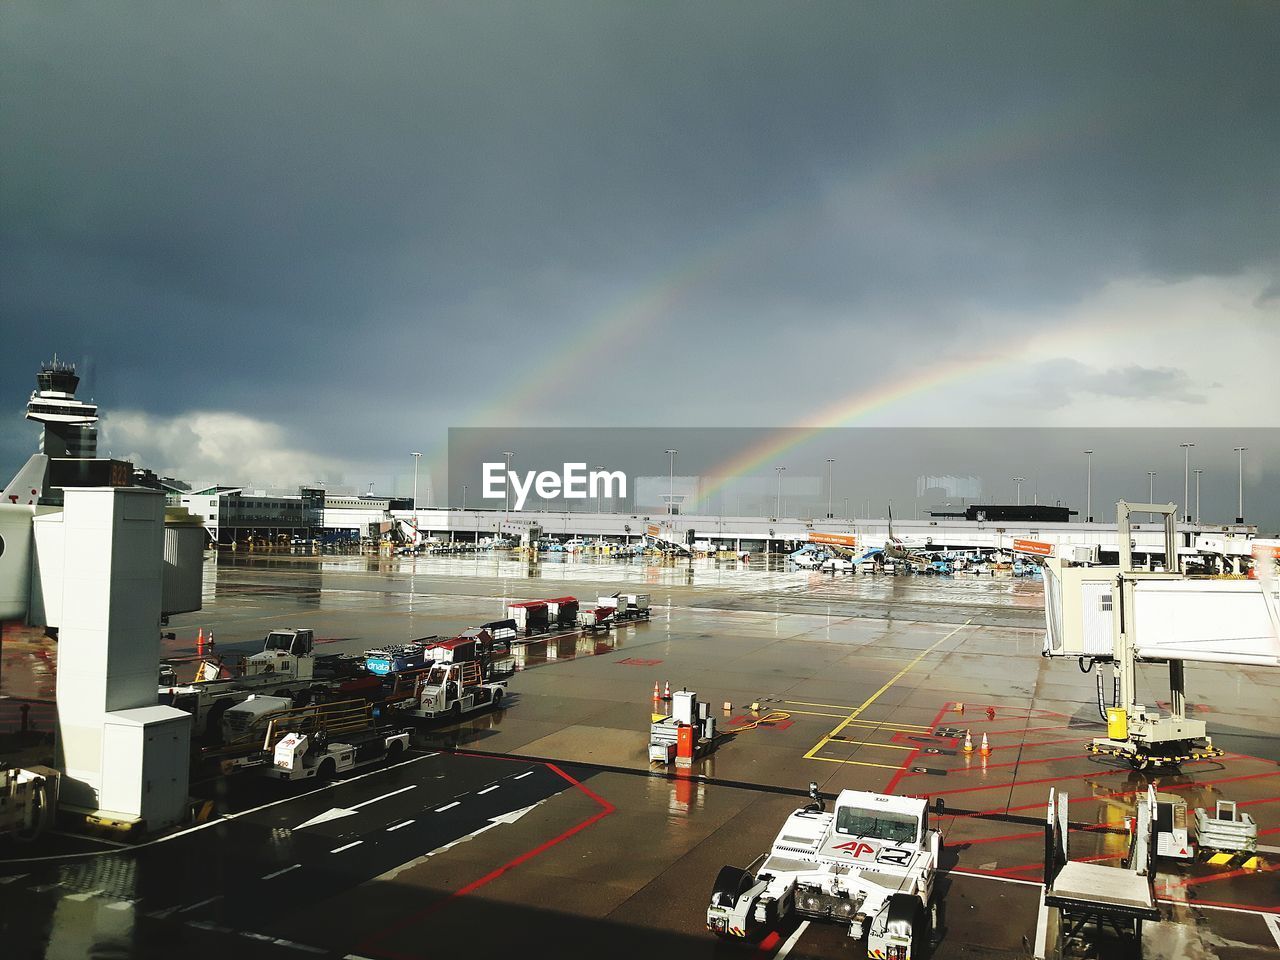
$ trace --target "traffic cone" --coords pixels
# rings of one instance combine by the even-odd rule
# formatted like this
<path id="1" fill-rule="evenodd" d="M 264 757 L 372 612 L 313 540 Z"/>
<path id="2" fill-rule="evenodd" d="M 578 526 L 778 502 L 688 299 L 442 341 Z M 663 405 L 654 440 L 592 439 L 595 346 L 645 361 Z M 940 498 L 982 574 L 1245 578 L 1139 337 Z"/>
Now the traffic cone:
<path id="1" fill-rule="evenodd" d="M 200 628 L 198 632 L 197 643 L 197 656 L 203 659 L 204 653 L 204 645 L 205 645 L 203 628 Z"/>
<path id="2" fill-rule="evenodd" d="M 658 681 L 655 680 L 653 690 L 653 700 L 657 701 L 661 699 L 661 695 Z"/>
<path id="3" fill-rule="evenodd" d="M 955 702 L 954 707 L 955 711 L 962 714 L 964 713 L 964 702 Z"/>
<path id="4" fill-rule="evenodd" d="M 663 695 L 662 700 L 670 700 L 672 695 L 671 694 L 671 690 L 669 680 L 665 682 L 665 686 Z"/>
<path id="5" fill-rule="evenodd" d="M 963 749 L 966 754 L 971 754 L 974 748 L 970 731 L 966 730 Z"/>
<path id="6" fill-rule="evenodd" d="M 990 755 L 991 749 L 987 733 L 983 732 L 980 750 L 981 755 L 985 757 Z"/>

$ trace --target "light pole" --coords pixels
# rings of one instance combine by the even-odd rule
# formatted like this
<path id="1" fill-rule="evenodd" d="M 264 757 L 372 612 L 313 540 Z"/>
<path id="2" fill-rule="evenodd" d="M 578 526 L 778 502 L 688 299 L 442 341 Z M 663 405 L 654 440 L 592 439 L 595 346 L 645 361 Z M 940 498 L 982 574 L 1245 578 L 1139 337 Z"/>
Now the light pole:
<path id="1" fill-rule="evenodd" d="M 775 518 L 780 518 L 781 514 L 781 487 L 782 473 L 787 469 L 784 465 L 775 467 L 777 475 L 777 495 L 775 507 Z"/>
<path id="2" fill-rule="evenodd" d="M 601 500 L 600 485 L 597 485 L 597 513 L 601 514 Z M 605 468 L 601 465 L 597 465 L 597 471 L 603 471 Z"/>
<path id="3" fill-rule="evenodd" d="M 1156 472 L 1152 471 L 1146 471 L 1149 478 L 1149 492 L 1148 503 L 1154 503 L 1154 480 L 1156 476 Z M 1149 511 L 1148 516 L 1148 522 L 1152 522 L 1153 516 Z"/>
<path id="4" fill-rule="evenodd" d="M 503 454 L 505 459 L 507 475 L 504 485 L 504 524 L 509 520 L 510 471 L 511 461 L 514 454 L 512 451 L 504 451 Z M 504 530 L 500 533 L 505 536 L 506 531 Z"/>
<path id="5" fill-rule="evenodd" d="M 835 459 L 831 458 L 827 458 L 826 462 L 828 465 L 828 507 L 826 515 L 827 519 L 833 519 L 832 504 L 833 472 Z"/>
<path id="6" fill-rule="evenodd" d="M 467 484 L 463 483 L 462 486 L 462 511 L 466 511 L 466 502 Z"/>
<path id="7" fill-rule="evenodd" d="M 673 515 L 674 501 L 674 489 L 673 485 L 675 457 L 678 451 L 675 449 L 668 449 L 664 452 L 669 456 L 669 492 L 667 505 L 668 509 L 668 515 Z"/>
<path id="8" fill-rule="evenodd" d="M 1194 443 L 1187 442 L 1178 445 L 1184 449 L 1184 490 L 1183 509 L 1186 522 L 1190 522 L 1189 479 L 1190 474 L 1189 461 L 1189 454 L 1190 448 L 1195 447 Z"/>
<path id="9" fill-rule="evenodd" d="M 1093 449 L 1083 451 L 1087 457 L 1086 501 L 1086 514 L 1087 522 L 1092 522 L 1093 520 L 1091 509 L 1091 466 Z"/>
<path id="10" fill-rule="evenodd" d="M 1021 506 L 1021 485 L 1025 478 L 1026 477 L 1016 476 L 1012 478 L 1017 484 L 1017 505 Z"/>
<path id="11" fill-rule="evenodd" d="M 849 520 L 849 500 L 848 496 L 843 498 L 844 506 L 844 511 L 843 511 L 845 520 Z"/>
<path id="12" fill-rule="evenodd" d="M 412 504 L 415 516 L 415 526 L 416 520 L 418 480 L 418 465 L 422 454 L 419 452 L 412 452 L 411 457 L 413 458 L 414 472 L 414 480 L 413 487 Z"/>
<path id="13" fill-rule="evenodd" d="M 1236 523 L 1240 524 L 1244 524 L 1243 495 L 1243 453 L 1250 448 L 1241 446 L 1232 449 L 1238 454 L 1238 514 L 1236 518 Z"/>
<path id="14" fill-rule="evenodd" d="M 1194 469 L 1195 479 L 1195 524 L 1199 525 L 1201 521 L 1200 498 L 1200 489 L 1202 469 Z"/>

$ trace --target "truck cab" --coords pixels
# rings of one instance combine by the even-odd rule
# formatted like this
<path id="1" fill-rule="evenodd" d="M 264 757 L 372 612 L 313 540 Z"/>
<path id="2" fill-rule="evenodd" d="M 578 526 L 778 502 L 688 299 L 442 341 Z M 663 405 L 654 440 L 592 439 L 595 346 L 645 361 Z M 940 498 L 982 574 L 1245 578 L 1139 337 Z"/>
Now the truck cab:
<path id="1" fill-rule="evenodd" d="M 245 676 L 259 676 L 265 674 L 276 674 L 288 679 L 310 680 L 313 675 L 313 658 L 314 640 L 313 631 L 309 629 L 280 629 L 271 631 L 265 638 L 262 651 L 245 658 Z"/>

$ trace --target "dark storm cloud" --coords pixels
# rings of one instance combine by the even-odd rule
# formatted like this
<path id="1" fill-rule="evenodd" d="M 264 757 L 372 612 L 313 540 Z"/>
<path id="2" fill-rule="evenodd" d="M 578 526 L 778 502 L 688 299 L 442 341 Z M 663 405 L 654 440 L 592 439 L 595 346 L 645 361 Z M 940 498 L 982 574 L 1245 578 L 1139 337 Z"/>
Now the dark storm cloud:
<path id="1" fill-rule="evenodd" d="M 744 334 L 778 322 L 847 328 L 901 317 L 903 350 L 920 334 L 954 339 L 958 303 L 1027 310 L 1080 297 L 1119 277 L 1232 274 L 1280 263 L 1277 42 L 1280 13 L 1270 4 L 975 4 L 727 2 L 539 3 L 6 4 L 0 12 L 0 308 L 5 328 L 32 332 L 0 360 L 6 408 L 20 404 L 37 361 L 55 350 L 95 360 L 100 401 L 155 412 L 223 408 L 285 422 L 300 446 L 363 458 L 399 442 L 408 416 L 433 436 L 474 409 L 501 375 L 527 376 L 624 304 L 678 276 L 682 286 L 639 341 L 609 358 L 615 374 L 677 388 L 653 362 L 670 343 L 690 354 L 713 350 L 727 325 Z"/>

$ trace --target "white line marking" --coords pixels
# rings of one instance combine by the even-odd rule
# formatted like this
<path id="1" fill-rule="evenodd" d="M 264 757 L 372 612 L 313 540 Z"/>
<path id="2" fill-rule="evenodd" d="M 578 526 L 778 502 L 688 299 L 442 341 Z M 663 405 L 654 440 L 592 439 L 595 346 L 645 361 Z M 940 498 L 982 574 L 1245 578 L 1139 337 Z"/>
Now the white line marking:
<path id="1" fill-rule="evenodd" d="M 253 814 L 278 805 L 292 802 L 330 790 L 339 785 L 351 783 L 417 762 L 439 756 L 438 751 L 411 758 L 402 762 L 338 781 L 305 793 L 286 797 L 242 811 L 214 819 L 140 844 L 130 845 L 130 850 L 135 851 L 158 845 L 213 826 Z M 116 849 L 111 850 L 13 859 L 7 863 L 34 863 L 88 858 L 116 854 Z"/>
<path id="2" fill-rule="evenodd" d="M 178 911 L 179 913 L 188 912 L 210 904 L 221 898 L 221 895 L 215 895 L 210 897 L 189 906 L 182 908 Z"/>
<path id="3" fill-rule="evenodd" d="M 412 784 L 405 787 L 351 806 L 346 809 L 356 810 L 374 803 L 416 788 L 418 784 Z"/>
<path id="4" fill-rule="evenodd" d="M 301 867 L 301 863 L 295 863 L 295 864 L 265 875 L 260 879 L 264 880 L 270 880 L 292 871 Z"/>
<path id="5" fill-rule="evenodd" d="M 357 840 L 329 851 L 332 854 L 339 853 L 362 844 L 364 840 Z"/>
<path id="6" fill-rule="evenodd" d="M 275 939 L 269 936 L 249 931 L 241 931 L 240 935 L 247 938 L 265 942 L 271 942 Z"/>
<path id="7" fill-rule="evenodd" d="M 63 885 L 63 881 L 43 884 L 30 887 L 29 890 L 34 893 L 43 893 L 49 890 L 54 889 Z"/>
<path id="8" fill-rule="evenodd" d="M 124 910 L 132 908 L 134 905 L 134 901 L 130 900 L 123 900 L 106 904 L 106 909 L 117 910 Z"/>
<path id="9" fill-rule="evenodd" d="M 212 932 L 229 934 L 234 932 L 231 928 L 209 921 L 193 921 L 187 921 L 187 926 L 194 928 Z"/>
<path id="10" fill-rule="evenodd" d="M 344 956 L 343 960 L 371 960 L 371 958 L 368 958 L 361 955 L 353 954 L 348 954 Z"/>
<path id="11" fill-rule="evenodd" d="M 784 960 L 795 946 L 802 935 L 807 929 L 809 925 L 809 921 L 805 919 L 797 928 L 782 946 L 776 955 L 775 960 Z"/>
<path id="12" fill-rule="evenodd" d="M 6 884 L 14 882 L 28 876 L 30 874 L 25 873 L 4 877 L 0 877 L 0 884 Z"/>
<path id="13" fill-rule="evenodd" d="M 94 890 L 67 895 L 64 899 L 69 901 L 80 902 L 86 901 L 104 892 L 104 888 L 99 888 Z"/>
<path id="14" fill-rule="evenodd" d="M 460 801 L 454 801 L 446 805 L 436 809 L 434 812 L 439 813 L 444 812 L 460 805 Z"/>
<path id="15" fill-rule="evenodd" d="M 476 795 L 483 795 L 493 791 L 499 788 L 498 783 L 483 790 L 478 791 Z"/>
<path id="16" fill-rule="evenodd" d="M 535 771 L 531 770 L 512 778 L 516 780 L 521 779 L 531 775 Z"/>
<path id="17" fill-rule="evenodd" d="M 1274 915 L 1268 915 L 1264 917 L 1264 921 L 1267 927 L 1278 947 L 1280 947 L 1280 916 Z"/>
<path id="18" fill-rule="evenodd" d="M 411 819 L 387 828 L 386 832 L 392 832 L 408 826 L 417 821 Z"/>
<path id="19" fill-rule="evenodd" d="M 320 954 L 327 953 L 326 949 L 312 946 L 281 938 L 276 938 L 273 942 L 277 945 L 307 952 Z"/>

